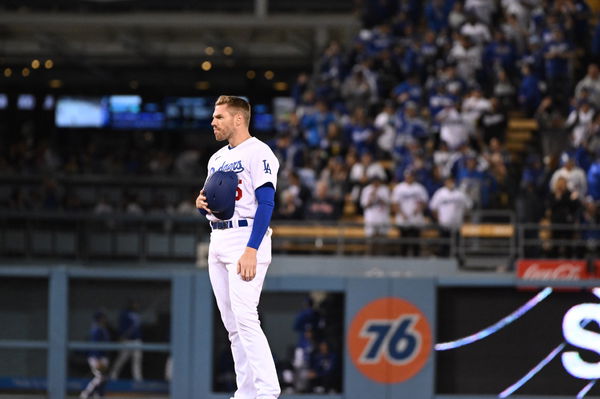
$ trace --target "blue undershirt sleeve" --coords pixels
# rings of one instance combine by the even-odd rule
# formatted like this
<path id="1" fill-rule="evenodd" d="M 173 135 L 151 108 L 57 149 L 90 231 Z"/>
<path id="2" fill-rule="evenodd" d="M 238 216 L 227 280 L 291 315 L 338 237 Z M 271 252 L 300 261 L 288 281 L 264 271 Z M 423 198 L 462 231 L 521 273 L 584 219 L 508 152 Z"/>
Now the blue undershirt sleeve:
<path id="1" fill-rule="evenodd" d="M 275 190 L 271 183 L 267 183 L 255 189 L 255 194 L 257 199 L 258 205 L 256 213 L 254 218 L 251 235 L 247 245 L 247 247 L 258 249 L 269 226 L 274 207 Z"/>
<path id="2" fill-rule="evenodd" d="M 206 216 L 208 213 L 205 209 L 201 208 L 197 208 L 200 214 L 204 216 Z"/>

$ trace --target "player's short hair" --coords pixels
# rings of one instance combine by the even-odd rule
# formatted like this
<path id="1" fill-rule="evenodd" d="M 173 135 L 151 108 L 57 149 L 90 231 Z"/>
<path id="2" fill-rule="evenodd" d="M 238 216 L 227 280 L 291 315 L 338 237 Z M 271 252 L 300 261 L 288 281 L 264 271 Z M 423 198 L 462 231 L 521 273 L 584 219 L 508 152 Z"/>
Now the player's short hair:
<path id="1" fill-rule="evenodd" d="M 247 125 L 249 125 L 251 113 L 251 107 L 249 103 L 243 98 L 236 96 L 222 95 L 218 97 L 215 105 L 226 105 L 229 107 L 234 109 L 234 112 L 240 112 L 245 120 Z"/>

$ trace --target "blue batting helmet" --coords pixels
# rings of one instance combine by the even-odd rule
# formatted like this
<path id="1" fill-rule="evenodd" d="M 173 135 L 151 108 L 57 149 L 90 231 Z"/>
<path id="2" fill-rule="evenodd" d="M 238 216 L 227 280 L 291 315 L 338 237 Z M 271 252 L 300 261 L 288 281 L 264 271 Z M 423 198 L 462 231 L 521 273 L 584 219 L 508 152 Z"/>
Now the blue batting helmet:
<path id="1" fill-rule="evenodd" d="M 238 184 L 238 178 L 236 173 L 232 171 L 216 171 L 207 180 L 204 187 L 204 193 L 207 199 L 208 207 L 214 216 L 222 220 L 228 220 L 233 216 L 235 208 L 236 192 Z"/>

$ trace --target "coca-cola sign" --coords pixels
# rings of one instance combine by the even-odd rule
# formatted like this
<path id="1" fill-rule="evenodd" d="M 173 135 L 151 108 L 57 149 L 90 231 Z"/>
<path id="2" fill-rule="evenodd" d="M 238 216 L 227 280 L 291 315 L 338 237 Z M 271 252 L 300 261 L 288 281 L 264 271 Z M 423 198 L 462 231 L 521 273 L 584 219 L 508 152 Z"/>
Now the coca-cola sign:
<path id="1" fill-rule="evenodd" d="M 517 276 L 522 279 L 529 280 L 577 280 L 589 278 L 586 261 L 574 260 L 519 260 L 517 263 Z"/>

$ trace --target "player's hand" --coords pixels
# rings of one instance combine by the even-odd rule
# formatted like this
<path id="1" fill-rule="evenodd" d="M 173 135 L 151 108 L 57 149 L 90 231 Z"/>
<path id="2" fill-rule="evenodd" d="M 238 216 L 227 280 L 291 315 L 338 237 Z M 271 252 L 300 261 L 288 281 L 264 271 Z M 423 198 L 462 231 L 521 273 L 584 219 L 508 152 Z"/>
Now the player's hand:
<path id="1" fill-rule="evenodd" d="M 245 251 L 239 259 L 237 263 L 237 272 L 241 277 L 245 281 L 250 281 L 254 278 L 256 274 L 257 256 L 257 250 L 253 248 L 246 247 Z"/>
<path id="2" fill-rule="evenodd" d="M 205 195 L 204 194 L 204 190 L 205 189 L 201 190 L 196 200 L 196 207 L 199 209 L 203 209 L 209 213 L 212 213 L 208 206 L 207 200 Z"/>

